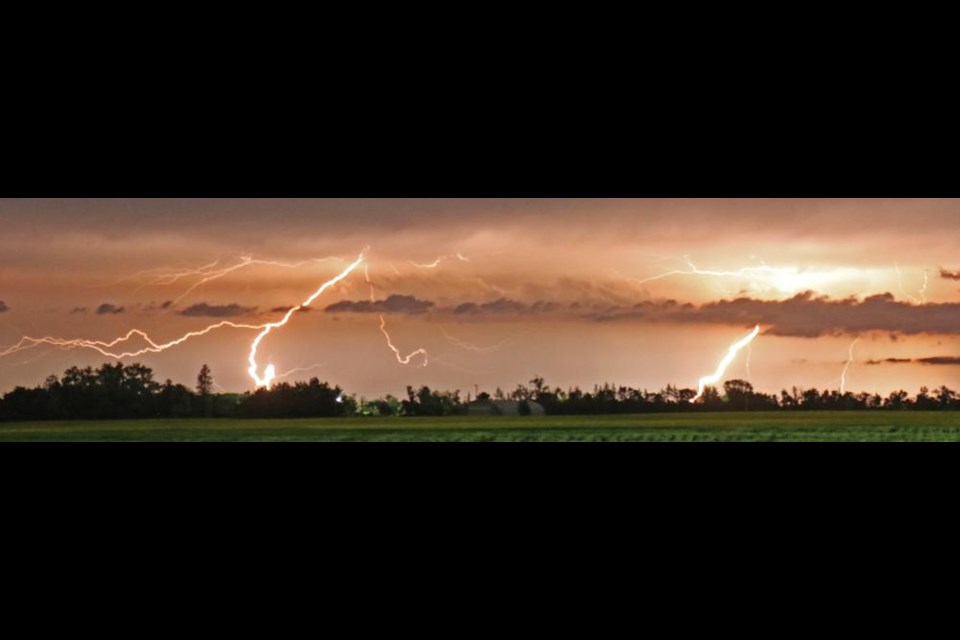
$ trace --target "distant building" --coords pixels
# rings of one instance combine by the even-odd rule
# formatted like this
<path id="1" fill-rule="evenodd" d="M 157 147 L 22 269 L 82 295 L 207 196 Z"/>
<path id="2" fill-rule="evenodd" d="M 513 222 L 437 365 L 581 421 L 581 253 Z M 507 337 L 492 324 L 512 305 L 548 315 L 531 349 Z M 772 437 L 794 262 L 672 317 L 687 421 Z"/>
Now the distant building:
<path id="1" fill-rule="evenodd" d="M 471 416 L 516 416 L 521 415 L 520 408 L 521 402 L 517 401 L 493 400 L 478 400 L 469 403 L 466 408 L 466 415 Z M 529 415 L 544 415 L 545 411 L 542 405 L 533 401 L 527 401 L 526 404 L 530 407 Z"/>

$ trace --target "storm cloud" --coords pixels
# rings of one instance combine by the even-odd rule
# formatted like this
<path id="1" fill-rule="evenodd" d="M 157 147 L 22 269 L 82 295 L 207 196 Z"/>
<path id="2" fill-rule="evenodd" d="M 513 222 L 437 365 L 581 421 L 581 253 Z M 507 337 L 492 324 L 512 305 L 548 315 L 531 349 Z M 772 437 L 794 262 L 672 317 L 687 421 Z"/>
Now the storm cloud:
<path id="1" fill-rule="evenodd" d="M 352 313 L 402 313 L 415 314 L 424 313 L 434 306 L 433 301 L 421 300 L 409 295 L 392 295 L 383 300 L 369 301 L 343 301 L 327 306 L 324 310 L 329 313 L 347 312 Z"/>
<path id="2" fill-rule="evenodd" d="M 934 357 L 914 358 L 892 358 L 869 360 L 865 363 L 870 365 L 914 363 L 928 365 L 937 365 L 960 366 L 960 357 L 948 356 L 932 356 Z"/>
<path id="3" fill-rule="evenodd" d="M 4 301 L 0 301 L 0 314 L 9 310 L 9 308 L 5 303 Z"/>
<path id="4" fill-rule="evenodd" d="M 293 305 L 289 305 L 287 306 L 282 306 L 274 307 L 270 309 L 270 313 L 285 313 L 296 307 Z M 308 306 L 301 306 L 299 310 L 302 313 L 309 312 L 313 309 Z"/>
<path id="5" fill-rule="evenodd" d="M 97 307 L 96 312 L 97 315 L 112 315 L 121 314 L 125 312 L 125 308 L 123 306 L 119 306 L 109 303 L 103 303 Z"/>
<path id="6" fill-rule="evenodd" d="M 467 302 L 459 305 L 454 308 L 453 313 L 457 315 L 472 315 L 486 313 L 502 314 L 511 313 L 522 313 L 530 309 L 526 304 L 505 298 L 501 298 L 492 302 L 484 303 Z"/>
<path id="7" fill-rule="evenodd" d="M 895 341 L 898 335 L 933 334 L 960 335 L 960 303 L 937 303 L 915 304 L 899 301 L 890 292 L 859 298 L 853 297 L 837 299 L 807 291 L 789 298 L 778 300 L 763 300 L 746 297 L 719 300 L 698 305 L 671 299 L 640 302 L 630 306 L 565 304 L 542 300 L 530 304 L 507 298 L 501 298 L 488 302 L 466 301 L 453 306 L 434 309 L 435 303 L 410 296 L 395 295 L 379 301 L 342 301 L 326 307 L 326 312 L 385 313 L 424 313 L 430 310 L 463 318 L 506 316 L 572 317 L 601 322 L 638 321 L 677 324 L 711 324 L 737 326 L 760 324 L 766 335 L 813 338 L 822 336 L 853 335 L 869 332 L 885 332 Z"/>
<path id="8" fill-rule="evenodd" d="M 941 268 L 940 271 L 940 277 L 944 279 L 955 280 L 960 280 L 960 270 L 956 271 L 951 271 Z"/>
<path id="9" fill-rule="evenodd" d="M 914 361 L 921 364 L 934 365 L 960 365 L 960 357 L 944 356 L 937 356 L 935 357 L 929 357 L 917 359 Z"/>
<path id="10" fill-rule="evenodd" d="M 190 306 L 181 311 L 179 315 L 194 317 L 232 317 L 250 314 L 256 311 L 257 307 L 247 307 L 234 303 L 223 305 L 211 305 L 205 302 L 201 302 Z"/>
<path id="11" fill-rule="evenodd" d="M 795 337 L 812 337 L 880 331 L 912 335 L 919 334 L 960 335 L 960 303 L 930 303 L 919 305 L 897 301 L 890 292 L 861 298 L 833 299 L 808 291 L 784 300 L 760 300 L 749 298 L 739 298 L 708 303 L 702 305 L 680 304 L 675 301 L 643 302 L 626 309 L 620 308 L 592 316 L 597 320 L 640 319 L 681 323 L 696 323 L 738 325 L 761 324 L 766 334 Z"/>

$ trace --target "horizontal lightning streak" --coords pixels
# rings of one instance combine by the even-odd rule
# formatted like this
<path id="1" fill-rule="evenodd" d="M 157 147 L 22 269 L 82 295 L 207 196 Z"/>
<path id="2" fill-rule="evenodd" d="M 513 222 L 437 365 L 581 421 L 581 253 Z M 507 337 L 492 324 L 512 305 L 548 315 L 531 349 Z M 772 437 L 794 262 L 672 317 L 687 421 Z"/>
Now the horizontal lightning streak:
<path id="1" fill-rule="evenodd" d="M 693 264 L 689 257 L 685 256 L 685 260 L 690 268 L 687 270 L 672 270 L 653 276 L 641 279 L 633 278 L 627 278 L 640 285 L 674 276 L 701 275 L 723 277 L 744 277 L 751 273 L 778 273 L 777 269 L 765 265 L 753 267 L 745 267 L 735 271 L 729 271 L 707 270 L 700 269 Z"/>
<path id="2" fill-rule="evenodd" d="M 451 259 L 456 258 L 463 262 L 470 262 L 469 258 L 463 256 L 460 252 L 450 255 L 438 256 L 433 262 L 422 264 L 411 261 L 409 263 L 418 268 L 425 269 L 432 269 L 438 267 L 443 262 Z"/>
<path id="3" fill-rule="evenodd" d="M 214 330 L 225 327 L 256 330 L 261 329 L 266 325 L 254 325 L 223 321 L 200 330 L 189 332 L 178 338 L 165 343 L 157 343 L 145 332 L 138 329 L 132 329 L 128 333 L 109 342 L 83 339 L 66 339 L 47 336 L 42 338 L 24 337 L 16 344 L 0 351 L 0 357 L 45 344 L 68 349 L 83 348 L 95 350 L 105 356 L 116 359 L 135 357 L 149 353 L 158 353 L 179 345 L 193 338 L 205 335 Z M 149 346 L 140 349 L 128 351 L 111 351 L 114 347 L 130 340 L 135 337 L 141 337 Z"/>
<path id="4" fill-rule="evenodd" d="M 220 261 L 219 259 L 201 267 L 181 269 L 165 267 L 142 271 L 107 285 L 95 285 L 99 287 L 113 286 L 132 280 L 139 280 L 148 275 L 153 275 L 149 280 L 136 289 L 138 291 L 145 287 L 159 287 L 173 285 L 185 278 L 196 277 L 201 278 L 172 301 L 172 305 L 178 304 L 199 287 L 210 282 L 217 280 L 241 269 L 252 266 L 270 266 L 291 269 L 298 268 L 311 263 L 320 263 L 330 261 L 345 262 L 342 258 L 333 256 L 300 261 L 291 263 L 272 260 L 257 259 L 247 256 L 240 256 L 238 263 L 223 267 L 216 268 Z"/>
<path id="5" fill-rule="evenodd" d="M 463 341 L 451 335 L 441 326 L 440 329 L 445 338 L 454 345 L 467 350 L 479 353 L 483 353 L 497 350 L 503 347 L 503 346 L 516 339 L 515 337 L 508 337 L 493 345 L 485 347 L 480 346 Z"/>
<path id="6" fill-rule="evenodd" d="M 296 373 L 300 373 L 318 369 L 322 368 L 327 365 L 321 364 L 317 364 L 304 367 L 298 367 L 276 375 L 274 381 L 283 379 L 292 375 Z"/>
<path id="7" fill-rule="evenodd" d="M 263 266 L 272 266 L 291 269 L 301 267 L 312 262 L 322 262 L 330 260 L 341 260 L 343 259 L 333 257 L 320 259 L 306 260 L 294 263 L 286 263 L 275 261 L 254 259 L 249 257 L 241 257 L 241 262 L 237 264 L 214 271 L 214 272 L 201 274 L 203 277 L 191 286 L 172 302 L 176 305 L 199 287 L 210 282 L 221 278 L 233 272 L 246 267 L 258 265 Z"/>
<path id="8" fill-rule="evenodd" d="M 136 357 L 149 353 L 158 353 L 179 345 L 193 338 L 199 337 L 224 327 L 259 331 L 251 344 L 248 356 L 248 374 L 258 387 L 269 387 L 272 381 L 277 377 L 274 365 L 267 366 L 262 377 L 258 374 L 259 368 L 256 359 L 258 348 L 264 338 L 274 330 L 287 324 L 294 313 L 312 304 L 322 293 L 348 276 L 357 266 L 363 262 L 368 249 L 364 248 L 358 258 L 335 277 L 325 282 L 310 296 L 298 305 L 289 309 L 279 321 L 263 324 L 248 324 L 229 321 L 221 321 L 199 330 L 189 332 L 176 339 L 163 343 L 156 342 L 145 332 L 139 329 L 132 329 L 125 334 L 111 341 L 103 341 L 83 339 L 69 339 L 47 336 L 38 338 L 25 336 L 12 346 L 0 350 L 0 358 L 44 344 L 67 349 L 82 348 L 94 350 L 107 357 L 118 359 Z M 135 338 L 141 338 L 148 346 L 139 349 L 123 350 L 113 350 L 118 346 L 126 343 Z M 231 267 L 234 269 L 254 263 L 250 261 Z"/>

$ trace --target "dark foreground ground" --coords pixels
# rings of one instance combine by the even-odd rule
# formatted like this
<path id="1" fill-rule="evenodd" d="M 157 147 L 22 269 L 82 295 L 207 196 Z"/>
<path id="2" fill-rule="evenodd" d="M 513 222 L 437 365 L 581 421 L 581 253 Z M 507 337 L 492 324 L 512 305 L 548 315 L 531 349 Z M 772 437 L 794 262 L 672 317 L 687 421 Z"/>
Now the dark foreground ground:
<path id="1" fill-rule="evenodd" d="M 0 423 L 0 441 L 551 441 L 956 441 L 960 441 L 960 412 L 851 412 L 804 412 L 665 414 L 614 416 L 379 418 L 262 420 L 209 419 L 205 420 L 153 420 L 84 422 Z"/>

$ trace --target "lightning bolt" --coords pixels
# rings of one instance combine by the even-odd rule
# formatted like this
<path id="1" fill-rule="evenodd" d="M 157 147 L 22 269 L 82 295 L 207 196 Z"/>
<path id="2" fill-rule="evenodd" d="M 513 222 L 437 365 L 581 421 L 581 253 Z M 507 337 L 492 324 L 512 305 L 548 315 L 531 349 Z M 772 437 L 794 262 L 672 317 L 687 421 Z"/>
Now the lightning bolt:
<path id="1" fill-rule="evenodd" d="M 635 282 L 640 285 L 674 276 L 703 275 L 721 277 L 745 277 L 751 273 L 766 273 L 777 274 L 781 272 L 778 269 L 765 265 L 753 267 L 745 267 L 736 271 L 728 271 L 706 270 L 700 269 L 693 264 L 689 256 L 684 256 L 684 260 L 688 263 L 689 269 L 685 270 L 672 270 L 653 276 L 641 279 L 631 278 L 618 274 Z"/>
<path id="2" fill-rule="evenodd" d="M 157 273 L 151 280 L 138 287 L 137 291 L 148 286 L 167 286 L 172 285 L 183 279 L 195 276 L 201 278 L 188 287 L 182 294 L 172 301 L 173 306 L 178 304 L 200 286 L 219 279 L 241 269 L 252 266 L 271 266 L 291 269 L 298 268 L 311 263 L 320 263 L 333 260 L 343 262 L 343 258 L 335 257 L 318 258 L 291 263 L 278 261 L 257 259 L 247 256 L 240 256 L 238 263 L 223 267 L 216 268 L 220 261 L 218 260 L 200 267 L 180 270 L 174 270 L 163 267 L 157 269 L 142 271 L 114 283 L 119 284 L 126 281 L 139 279 L 148 274 Z"/>
<path id="3" fill-rule="evenodd" d="M 157 343 L 145 332 L 139 329 L 132 329 L 125 334 L 109 342 L 83 339 L 66 339 L 47 336 L 40 338 L 25 336 L 15 344 L 0 351 L 0 358 L 45 344 L 68 349 L 82 348 L 94 350 L 107 357 L 117 359 L 137 357 L 149 353 L 160 353 L 194 338 L 202 336 L 224 327 L 259 331 L 251 344 L 248 356 L 248 374 L 258 387 L 268 387 L 277 377 L 274 365 L 270 363 L 264 371 L 263 377 L 258 374 L 259 368 L 256 358 L 259 345 L 272 331 L 287 324 L 295 312 L 307 307 L 327 289 L 343 280 L 364 261 L 368 249 L 364 248 L 359 257 L 335 277 L 325 282 L 310 296 L 298 305 L 289 309 L 279 321 L 257 325 L 222 321 L 208 326 L 203 329 L 186 333 L 180 337 L 165 343 Z M 140 338 L 148 345 L 138 349 L 114 350 L 120 345 L 124 345 L 135 338 Z"/>
<path id="4" fill-rule="evenodd" d="M 698 390 L 696 396 L 690 400 L 691 404 L 701 397 L 707 385 L 715 383 L 721 379 L 726 369 L 733 360 L 738 352 L 745 346 L 749 344 L 758 334 L 760 330 L 760 326 L 756 325 L 754 329 L 745 337 L 736 342 L 729 348 L 727 353 L 721 361 L 713 374 L 700 378 L 698 382 Z"/>
<path id="5" fill-rule="evenodd" d="M 895 260 L 894 264 L 897 276 L 898 282 L 898 286 L 902 296 L 908 298 L 915 303 L 917 302 L 917 299 L 910 295 L 906 293 L 903 284 L 902 275 L 901 271 L 897 262 Z"/>
<path id="6" fill-rule="evenodd" d="M 384 316 L 380 314 L 380 330 L 383 334 L 387 342 L 388 347 L 393 351 L 398 362 L 405 365 L 408 364 L 413 357 L 419 354 L 423 356 L 423 361 L 422 366 L 427 367 L 429 356 L 425 349 L 420 348 L 405 356 L 401 356 L 401 352 L 394 345 L 389 334 L 386 329 L 386 324 Z"/>
<path id="7" fill-rule="evenodd" d="M 479 353 L 483 353 L 497 350 L 503 347 L 503 346 L 516 339 L 516 337 L 509 337 L 496 344 L 487 347 L 483 347 L 463 341 L 451 335 L 441 326 L 440 328 L 442 333 L 449 342 L 463 349 Z"/>
<path id="8" fill-rule="evenodd" d="M 899 290 L 902 296 L 909 299 L 915 304 L 927 304 L 926 292 L 929 284 L 929 269 L 923 269 L 923 282 L 919 292 L 919 299 L 907 293 L 904 288 L 903 282 L 902 273 L 897 262 L 895 260 L 894 264 L 897 277 Z"/>
<path id="9" fill-rule="evenodd" d="M 0 357 L 45 344 L 68 349 L 83 348 L 94 350 L 107 357 L 118 359 L 136 357 L 149 353 L 158 353 L 179 345 L 193 338 L 205 335 L 217 329 L 227 327 L 256 330 L 266 325 L 241 324 L 228 321 L 223 321 L 207 327 L 201 330 L 189 332 L 178 338 L 165 343 L 157 343 L 146 333 L 138 329 L 132 329 L 128 333 L 109 342 L 83 339 L 66 339 L 47 336 L 42 338 L 26 337 L 21 338 L 19 342 L 5 349 L 0 351 Z M 147 343 L 148 347 L 127 351 L 113 351 L 114 347 L 130 341 L 137 336 Z"/>
<path id="10" fill-rule="evenodd" d="M 274 381 L 283 379 L 297 373 L 309 371 L 322 368 L 326 365 L 323 364 L 317 364 L 304 367 L 298 367 L 277 375 L 275 376 Z"/>
<path id="11" fill-rule="evenodd" d="M 254 339 L 251 345 L 248 357 L 248 374 L 258 387 L 264 387 L 269 388 L 271 383 L 276 376 L 276 371 L 273 364 L 268 364 L 262 377 L 258 373 L 259 367 L 256 360 L 257 350 L 263 339 L 275 329 L 286 325 L 294 313 L 308 306 L 326 290 L 344 279 L 364 261 L 367 250 L 366 247 L 356 260 L 349 265 L 338 275 L 322 284 L 316 291 L 303 302 L 287 311 L 281 320 L 263 325 L 261 331 Z"/>
<path id="12" fill-rule="evenodd" d="M 702 269 L 696 266 L 688 256 L 683 256 L 689 269 L 675 269 L 644 278 L 636 278 L 614 271 L 617 276 L 628 280 L 640 287 L 649 283 L 675 276 L 707 276 L 719 278 L 739 278 L 747 280 L 754 287 L 762 286 L 782 292 L 794 292 L 816 288 L 843 279 L 848 279 L 860 274 L 859 270 L 852 268 L 844 268 L 814 271 L 795 267 L 772 267 L 762 263 L 758 266 L 749 266 L 734 270 L 718 270 Z"/>
<path id="13" fill-rule="evenodd" d="M 841 373 L 840 384 L 840 392 L 842 396 L 845 392 L 846 376 L 851 365 L 854 359 L 854 347 L 859 340 L 859 336 L 853 340 L 848 349 L 848 358 Z"/>
<path id="14" fill-rule="evenodd" d="M 369 298 L 371 303 L 375 302 L 375 292 L 369 275 L 368 264 L 364 263 L 364 274 L 365 280 L 369 287 Z"/>
<path id="15" fill-rule="evenodd" d="M 421 264 L 411 261 L 409 263 L 418 268 L 425 269 L 432 269 L 438 267 L 443 262 L 451 259 L 456 258 L 463 262 L 470 262 L 469 258 L 465 257 L 460 252 L 454 253 L 456 254 L 440 256 L 430 263 Z"/>
<path id="16" fill-rule="evenodd" d="M 227 267 L 214 271 L 201 274 L 203 277 L 191 286 L 172 302 L 175 306 L 197 288 L 212 281 L 219 279 L 233 272 L 246 267 L 258 265 L 265 266 L 273 266 L 291 269 L 301 267 L 312 262 L 317 263 L 333 260 L 337 260 L 342 261 L 342 258 L 332 257 L 302 261 L 294 263 L 285 263 L 276 261 L 255 259 L 243 256 L 238 264 Z"/>
<path id="17" fill-rule="evenodd" d="M 139 280 L 148 275 L 157 274 L 152 282 L 147 284 L 159 284 L 168 279 L 171 284 L 179 279 L 193 275 L 201 275 L 218 264 L 221 260 L 217 259 L 209 264 L 194 268 L 189 268 L 177 270 L 176 268 L 166 267 L 159 267 L 140 271 L 131 275 L 109 283 L 95 285 L 91 285 L 91 288 L 103 288 L 115 286 L 126 282 Z"/>

